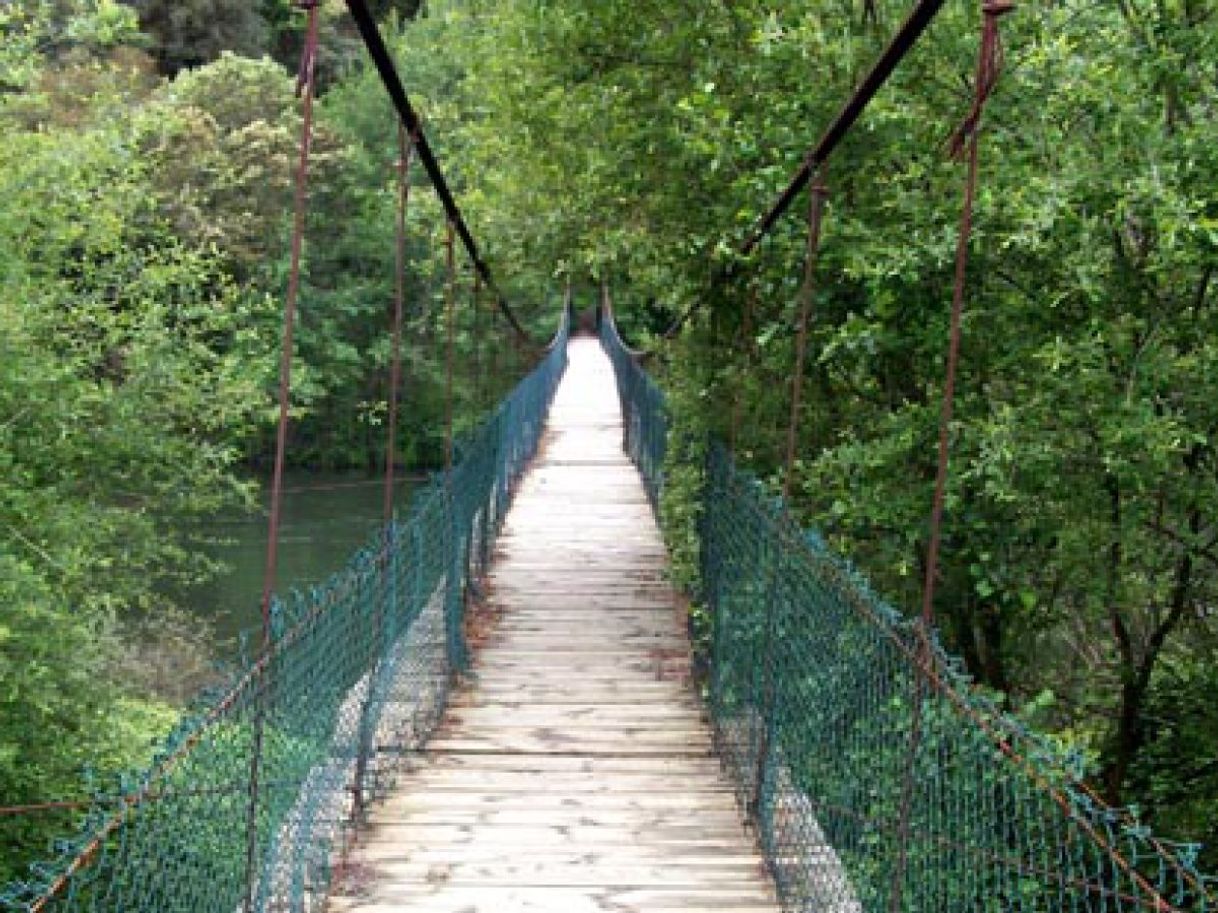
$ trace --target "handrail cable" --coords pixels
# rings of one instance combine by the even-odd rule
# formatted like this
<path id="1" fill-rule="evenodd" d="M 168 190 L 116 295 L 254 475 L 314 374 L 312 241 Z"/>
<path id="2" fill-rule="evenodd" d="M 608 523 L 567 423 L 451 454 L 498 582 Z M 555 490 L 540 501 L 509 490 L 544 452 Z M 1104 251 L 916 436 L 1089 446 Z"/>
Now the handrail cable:
<path id="1" fill-rule="evenodd" d="M 292 388 L 292 361 L 308 203 L 309 169 L 313 141 L 316 62 L 319 43 L 319 0 L 302 0 L 301 6 L 307 10 L 307 29 L 297 76 L 297 96 L 303 98 L 298 160 L 294 182 L 293 216 L 289 273 L 282 318 L 276 436 L 261 603 L 261 654 L 268 657 L 273 646 L 272 605 L 277 578 L 284 467 L 287 450 Z M 256 697 L 249 770 L 249 791 L 247 807 L 244 912 L 254 913 L 256 899 L 259 805 L 259 784 L 262 777 L 264 730 L 271 681 L 268 675 Z"/>
<path id="2" fill-rule="evenodd" d="M 346 0 L 347 6 L 398 114 L 414 140 L 418 156 L 429 176 L 448 218 L 466 250 L 473 267 L 496 299 L 498 309 L 502 312 L 512 328 L 521 339 L 536 347 L 537 343 L 523 327 L 495 282 L 489 268 L 480 255 L 476 242 L 464 219 L 454 196 L 423 130 L 421 122 L 406 93 L 398 72 L 373 16 L 364 0 Z"/>
<path id="3" fill-rule="evenodd" d="M 747 257 L 770 231 L 811 179 L 813 174 L 828 162 L 831 155 L 893 73 L 896 67 L 917 42 L 943 5 L 944 0 L 919 0 L 872 68 L 849 97 L 816 143 L 806 154 L 800 165 L 768 210 L 758 218 L 750 232 L 735 250 L 738 257 Z M 703 301 L 700 297 L 689 305 L 673 322 L 663 334 L 663 339 L 672 339 Z M 717 285 L 732 276 L 734 271 L 730 266 L 717 274 L 713 284 Z"/>

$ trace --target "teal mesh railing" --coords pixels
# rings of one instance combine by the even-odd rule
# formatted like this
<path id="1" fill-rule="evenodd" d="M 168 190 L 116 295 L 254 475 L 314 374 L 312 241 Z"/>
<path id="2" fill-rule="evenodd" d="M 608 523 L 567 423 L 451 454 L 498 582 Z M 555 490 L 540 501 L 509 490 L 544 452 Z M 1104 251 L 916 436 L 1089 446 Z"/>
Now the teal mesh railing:
<path id="1" fill-rule="evenodd" d="M 1083 783 L 1081 762 L 1020 725 L 974 689 L 931 634 L 887 606 L 849 565 L 828 551 L 818 534 L 800 529 L 783 506 L 720 447 L 711 445 L 701 501 L 700 598 L 712 617 L 707 694 L 720 755 L 754 821 L 784 909 L 804 913 L 875 911 L 1197 911 L 1215 909 L 1215 882 L 1196 871 L 1196 847 L 1157 840 L 1127 811 L 1104 806 Z M 602 343 L 616 367 L 630 450 L 653 492 L 661 491 L 666 413 L 662 396 L 617 334 L 610 316 L 601 325 Z"/>
<path id="2" fill-rule="evenodd" d="M 271 647 L 222 692 L 204 696 L 167 741 L 148 769 L 98 793 L 80 834 L 57 845 L 54 859 L 33 867 L 29 880 L 7 886 L 0 895 L 0 909 L 26 911 L 104 911 L 108 913 L 236 913 L 251 894 L 256 911 L 300 911 L 320 909 L 345 832 L 358 816 L 352 797 L 375 798 L 386 790 L 402 756 L 421 746 L 442 714 L 454 672 L 464 664 L 463 615 L 466 587 L 487 562 L 491 543 L 507 510 L 513 484 L 538 445 L 545 416 L 566 363 L 567 318 L 541 363 L 458 448 L 453 471 L 436 476 L 414 499 L 408 518 L 388 526 L 323 585 L 274 602 Z"/>
<path id="3" fill-rule="evenodd" d="M 658 510 L 663 484 L 663 469 L 667 445 L 667 424 L 663 395 L 653 379 L 639 367 L 640 353 L 628 347 L 618 334 L 611 310 L 604 310 L 598 316 L 602 346 L 613 364 L 623 423 L 623 448 L 639 469 L 645 489 L 654 509 Z"/>

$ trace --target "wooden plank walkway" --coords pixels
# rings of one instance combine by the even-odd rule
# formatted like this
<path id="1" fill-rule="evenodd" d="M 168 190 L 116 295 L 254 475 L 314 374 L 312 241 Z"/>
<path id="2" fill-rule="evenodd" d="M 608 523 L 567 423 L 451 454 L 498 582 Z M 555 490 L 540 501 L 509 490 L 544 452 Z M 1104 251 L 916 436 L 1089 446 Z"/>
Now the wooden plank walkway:
<path id="1" fill-rule="evenodd" d="M 541 454 L 522 483 L 498 544 L 489 584 L 496 617 L 476 651 L 472 678 L 456 692 L 442 726 L 391 797 L 376 809 L 327 908 L 334 913 L 695 913 L 775 913 L 772 883 L 712 750 L 710 732 L 687 680 L 688 648 L 670 587 L 662 580 L 666 553 L 635 469 L 621 451 L 621 423 L 611 366 L 594 339 L 576 338 L 570 343 L 570 366 L 557 394 Z"/>

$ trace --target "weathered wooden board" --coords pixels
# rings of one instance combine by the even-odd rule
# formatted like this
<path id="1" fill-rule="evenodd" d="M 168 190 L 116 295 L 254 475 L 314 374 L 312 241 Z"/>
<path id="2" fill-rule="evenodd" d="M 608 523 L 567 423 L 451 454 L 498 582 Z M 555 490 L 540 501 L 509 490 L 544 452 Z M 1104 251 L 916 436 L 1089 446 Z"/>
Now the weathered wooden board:
<path id="1" fill-rule="evenodd" d="M 674 791 L 669 792 L 622 790 L 599 793 L 576 792 L 559 794 L 552 791 L 542 791 L 532 795 L 520 790 L 502 790 L 494 780 L 488 780 L 481 788 L 454 790 L 419 790 L 400 794 L 385 804 L 380 811 L 388 821 L 392 815 L 412 815 L 415 811 L 430 812 L 509 811 L 548 812 L 552 810 L 575 815 L 609 813 L 684 813 L 705 811 L 712 814 L 725 811 L 721 793 L 709 793 Z M 738 816 L 733 814 L 729 820 L 738 824 Z"/>
<path id="2" fill-rule="evenodd" d="M 557 631 L 545 631 L 534 628 L 518 629 L 514 631 L 495 631 L 485 635 L 479 643 L 487 649 L 502 650 L 520 655 L 530 654 L 577 653 L 584 649 L 594 652 L 604 649 L 606 637 L 612 637 L 615 648 L 665 656 L 686 655 L 687 645 L 678 633 L 671 631 L 649 631 L 628 628 L 612 629 L 596 618 L 589 620 L 581 629 L 573 622 L 564 629 Z"/>
<path id="3" fill-rule="evenodd" d="M 467 770 L 492 771 L 533 771 L 546 774 L 579 773 L 611 780 L 619 773 L 656 773 L 678 776 L 687 773 L 694 778 L 723 778 L 722 769 L 717 759 L 709 757 L 698 762 L 685 758 L 671 758 L 663 756 L 640 758 L 626 756 L 588 757 L 543 755 L 514 755 L 510 754 L 467 756 L 456 754 L 428 752 L 411 757 L 407 766 L 411 772 Z"/>
<path id="4" fill-rule="evenodd" d="M 471 885 L 491 884 L 507 887 L 543 886 L 550 887 L 602 887 L 606 885 L 626 884 L 638 887 L 683 887 L 696 889 L 721 884 L 731 886 L 755 876 L 756 861 L 733 865 L 678 865 L 668 858 L 660 862 L 643 858 L 614 861 L 592 861 L 583 856 L 563 863 L 534 858 L 487 861 L 446 860 L 414 862 L 397 860 L 389 856 L 380 860 L 379 870 L 383 877 L 411 882 Z"/>
<path id="5" fill-rule="evenodd" d="M 491 787 L 495 795 L 515 793 L 536 794 L 554 791 L 564 798 L 603 795 L 654 793 L 678 793 L 682 796 L 715 795 L 731 792 L 730 786 L 708 777 L 695 782 L 679 776 L 658 774 L 616 772 L 612 778 L 594 776 L 589 774 L 536 771 L 491 771 L 480 769 L 465 771 L 446 771 L 427 774 L 415 773 L 411 782 L 419 788 L 439 792 L 471 792 L 480 787 Z"/>
<path id="6" fill-rule="evenodd" d="M 683 738 L 658 736 L 646 738 L 634 733 L 614 732 L 599 736 L 595 733 L 573 733 L 555 738 L 548 734 L 539 736 L 532 732 L 503 732 L 497 731 L 472 735 L 448 735 L 441 732 L 434 740 L 434 751 L 473 753 L 503 753 L 620 755 L 633 756 L 663 753 L 677 755 L 705 756 L 712 750 L 709 736 L 687 744 Z"/>
<path id="7" fill-rule="evenodd" d="M 474 852 L 506 850 L 525 855 L 564 849 L 586 852 L 616 852 L 628 849 L 645 849 L 659 858 L 675 852 L 708 855 L 756 854 L 740 828 L 705 827 L 692 823 L 686 826 L 655 829 L 642 841 L 636 828 L 625 825 L 597 824 L 514 825 L 476 824 L 425 824 L 412 822 L 408 825 L 380 823 L 359 846 L 402 853 L 424 845 L 449 847 L 456 853 L 466 848 Z"/>
<path id="8" fill-rule="evenodd" d="M 529 704 L 509 705 L 505 704 L 455 707 L 450 710 L 447 719 L 452 725 L 464 727 L 484 727 L 502 724 L 520 726 L 553 725 L 555 720 L 576 727 L 592 726 L 599 727 L 657 725 L 674 724 L 688 729 L 692 719 L 689 705 L 621 703 L 604 703 L 568 704 L 557 708 L 533 706 Z"/>
<path id="9" fill-rule="evenodd" d="M 715 756 L 701 704 L 688 684 L 690 656 L 678 605 L 665 577 L 665 552 L 636 472 L 621 452 L 621 428 L 611 368 L 593 340 L 574 340 L 568 369 L 552 412 L 541 454 L 520 486 L 495 550 L 471 674 L 453 696 L 445 719 L 423 753 L 408 757 L 394 793 L 377 808 L 341 873 L 328 909 L 338 913 L 776 913 L 773 887 Z"/>
<path id="10" fill-rule="evenodd" d="M 757 864 L 757 858 L 751 854 L 738 854 L 706 852 L 695 847 L 691 849 L 671 848 L 661 857 L 648 855 L 645 848 L 626 845 L 600 849 L 536 849 L 527 856 L 527 863 L 536 866 L 653 865 L 657 862 L 683 868 L 713 870 L 752 870 Z M 367 860 L 386 858 L 398 863 L 449 863 L 465 865 L 501 865 L 519 862 L 520 856 L 509 847 L 489 845 L 466 845 L 404 850 L 400 847 L 381 843 L 369 847 L 363 858 Z"/>
<path id="11" fill-rule="evenodd" d="M 474 695 L 457 694 L 453 699 L 454 704 L 480 697 L 493 703 L 531 703 L 540 705 L 585 704 L 591 701 L 619 702 L 624 701 L 679 701 L 688 697 L 688 691 L 679 680 L 656 682 L 650 685 L 601 680 L 584 682 L 561 691 L 546 687 L 544 683 L 488 682 Z"/>
<path id="12" fill-rule="evenodd" d="M 718 885 L 706 888 L 634 888 L 627 886 L 609 886 L 597 888 L 473 886 L 443 884 L 418 884 L 404 881 L 391 883 L 383 890 L 380 883 L 365 897 L 343 897 L 332 900 L 330 909 L 338 913 L 513 913 L 629 913 L 635 911 L 650 913 L 691 913 L 695 911 L 726 911 L 730 913 L 773 913 L 777 909 L 765 890 L 730 889 Z"/>

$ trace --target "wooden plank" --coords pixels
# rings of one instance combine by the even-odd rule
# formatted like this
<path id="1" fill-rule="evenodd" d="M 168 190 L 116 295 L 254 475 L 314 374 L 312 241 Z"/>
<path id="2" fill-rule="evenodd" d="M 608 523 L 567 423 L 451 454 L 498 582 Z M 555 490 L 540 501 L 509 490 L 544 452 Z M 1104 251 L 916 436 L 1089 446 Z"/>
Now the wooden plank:
<path id="1" fill-rule="evenodd" d="M 651 679 L 661 679 L 683 659 L 688 664 L 688 657 L 669 655 L 670 651 L 657 650 L 635 655 L 617 655 L 598 653 L 581 654 L 566 650 L 550 653 L 517 653 L 503 657 L 487 657 L 475 662 L 473 667 L 478 674 L 485 676 L 501 672 L 518 680 L 544 680 L 546 675 L 535 670 L 535 663 L 548 663 L 549 673 L 558 677 L 593 679 L 600 678 L 615 679 L 620 676 L 645 677 Z"/>
<path id="2" fill-rule="evenodd" d="M 643 705 L 628 703 L 587 703 L 551 706 L 511 705 L 502 704 L 451 708 L 445 719 L 455 726 L 474 726 L 485 727 L 497 725 L 528 726 L 612 726 L 624 723 L 635 726 L 649 725 L 658 726 L 676 725 L 682 727 L 698 726 L 702 721 L 700 713 L 693 706 Z"/>
<path id="3" fill-rule="evenodd" d="M 406 910 L 422 913 L 689 913 L 693 911 L 723 911 L 727 913 L 774 913 L 776 908 L 768 891 L 762 887 L 728 889 L 721 886 L 703 889 L 683 888 L 634 888 L 609 885 L 602 888 L 469 886 L 404 882 L 377 891 L 374 897 L 333 899 L 329 909 L 343 913 L 401 913 Z"/>
<path id="4" fill-rule="evenodd" d="M 570 583 L 588 582 L 613 585 L 644 583 L 663 587 L 667 586 L 666 569 L 662 564 L 658 569 L 630 566 L 618 568 L 572 568 L 557 569 L 552 565 L 545 567 L 527 568 L 513 561 L 509 571 L 500 567 L 493 567 L 487 579 L 496 580 L 503 570 L 505 575 L 526 578 L 534 577 L 554 581 L 564 580 Z"/>
<path id="5" fill-rule="evenodd" d="M 672 737 L 647 738 L 635 735 L 629 744 L 624 744 L 620 734 L 603 737 L 554 734 L 540 737 L 524 732 L 518 735 L 505 732 L 488 732 L 475 735 L 438 735 L 429 746 L 429 750 L 453 753 L 488 753 L 567 754 L 648 756 L 663 752 L 670 755 L 707 756 L 713 748 L 709 735 L 687 745 L 683 739 Z"/>
<path id="6" fill-rule="evenodd" d="M 710 756 L 698 762 L 683 757 L 651 756 L 641 758 L 632 755 L 575 756 L 519 755 L 509 753 L 470 755 L 429 752 L 411 757 L 408 769 L 412 771 L 466 769 L 582 773 L 602 778 L 610 778 L 619 773 L 660 773 L 701 778 L 718 775 L 721 769 L 718 760 Z"/>
<path id="7" fill-rule="evenodd" d="M 483 698 L 494 703 L 573 704 L 586 704 L 592 701 L 618 702 L 623 700 L 658 703 L 683 700 L 688 697 L 688 691 L 681 681 L 674 679 L 654 683 L 650 686 L 635 683 L 627 684 L 612 680 L 586 681 L 562 691 L 548 686 L 543 682 L 500 681 L 486 684 L 479 692 Z"/>
<path id="8" fill-rule="evenodd" d="M 407 824 L 380 823 L 361 840 L 360 847 L 388 847 L 398 852 L 404 847 L 428 845 L 449 847 L 456 853 L 466 849 L 485 851 L 515 848 L 521 854 L 569 849 L 611 852 L 642 848 L 655 855 L 662 856 L 675 852 L 715 855 L 757 852 L 749 833 L 736 826 L 706 826 L 692 822 L 680 827 L 653 828 L 642 840 L 637 828 L 630 825 L 570 823 L 507 825 L 484 822 L 473 824 L 411 822 Z"/>
<path id="9" fill-rule="evenodd" d="M 646 865 L 662 862 L 667 866 L 694 869 L 746 870 L 752 874 L 757 870 L 757 856 L 749 846 L 737 852 L 708 852 L 704 849 L 671 847 L 658 858 L 648 853 L 646 847 L 623 845 L 603 849 L 537 848 L 528 854 L 527 861 L 539 866 L 620 865 Z M 379 842 L 362 855 L 363 860 L 370 862 L 384 860 L 402 863 L 438 863 L 488 865 L 510 864 L 521 857 L 508 846 L 486 844 L 436 847 L 414 846 L 407 848 Z"/>
<path id="10" fill-rule="evenodd" d="M 572 628 L 569 633 L 544 632 L 519 628 L 514 624 L 488 634 L 482 642 L 482 646 L 520 653 L 545 654 L 568 652 L 575 653 L 604 651 L 607 642 L 614 642 L 651 656 L 656 651 L 667 656 L 683 654 L 688 647 L 674 631 L 659 631 L 615 630 L 604 626 L 581 633 Z"/>
<path id="11" fill-rule="evenodd" d="M 381 857 L 375 869 L 381 878 L 425 884 L 442 882 L 449 885 L 477 886 L 489 883 L 504 887 L 597 887 L 626 884 L 636 887 L 701 888 L 721 884 L 735 886 L 752 881 L 761 882 L 756 859 L 733 865 L 679 865 L 666 858 L 657 866 L 656 861 L 637 858 L 614 861 L 592 861 L 587 854 L 568 861 L 511 858 L 485 861 L 445 860 L 406 861 Z"/>
<path id="12" fill-rule="evenodd" d="M 676 604 L 669 594 L 656 590 L 640 588 L 594 589 L 565 589 L 545 585 L 513 586 L 500 583 L 490 588 L 492 603 L 509 608 L 517 606 L 522 609 L 550 607 L 572 610 L 643 610 L 660 609 L 671 611 Z"/>
<path id="13" fill-rule="evenodd" d="M 531 795 L 519 790 L 499 790 L 493 779 L 479 788 L 450 790 L 404 790 L 387 802 L 381 812 L 386 822 L 397 814 L 427 813 L 510 812 L 546 813 L 548 824 L 569 816 L 583 817 L 601 813 L 618 814 L 627 818 L 632 813 L 671 813 L 675 816 L 693 816 L 700 822 L 703 812 L 711 814 L 731 812 L 731 823 L 739 823 L 739 814 L 723 798 L 722 792 L 648 791 L 629 791 L 617 789 L 606 792 L 573 792 L 556 795 L 554 791 L 540 790 Z"/>
<path id="14" fill-rule="evenodd" d="M 499 794 L 560 792 L 564 798 L 614 794 L 678 793 L 682 796 L 719 795 L 733 791 L 728 781 L 708 777 L 691 783 L 686 777 L 655 774 L 638 774 L 616 773 L 612 779 L 595 777 L 585 774 L 563 774 L 533 771 L 491 771 L 474 770 L 411 774 L 409 780 L 401 780 L 401 791 L 431 790 L 442 793 L 494 789 Z"/>
<path id="15" fill-rule="evenodd" d="M 681 630 L 671 606 L 648 608 L 629 607 L 608 609 L 599 613 L 563 607 L 544 609 L 519 606 L 504 605 L 494 607 L 503 611 L 498 618 L 499 622 L 498 629 L 543 631 L 561 634 L 573 629 L 579 631 L 593 625 L 612 630 L 661 631 L 680 634 Z"/>
<path id="16" fill-rule="evenodd" d="M 593 691 L 602 694 L 646 692 L 645 682 L 660 685 L 671 682 L 679 687 L 686 677 L 686 668 L 676 662 L 666 664 L 654 663 L 644 669 L 641 663 L 637 668 L 620 669 L 608 667 L 587 667 L 555 662 L 556 671 L 563 672 L 571 682 L 571 692 L 578 693 Z M 547 678 L 518 664 L 476 664 L 472 667 L 474 674 L 494 681 L 492 691 L 511 686 L 529 689 L 546 689 Z M 582 672 L 582 679 L 576 681 Z"/>
<path id="17" fill-rule="evenodd" d="M 567 652 L 605 652 L 606 643 L 613 642 L 650 656 L 657 652 L 667 656 L 686 653 L 687 646 L 674 631 L 643 631 L 593 626 L 591 631 L 579 632 L 573 627 L 567 632 L 551 632 L 523 629 L 516 625 L 506 625 L 486 635 L 481 645 L 519 653 L 544 654 Z"/>
<path id="18" fill-rule="evenodd" d="M 560 704 L 584 704 L 600 701 L 615 703 L 623 701 L 636 701 L 642 703 L 660 703 L 684 699 L 688 694 L 686 679 L 677 673 L 661 679 L 653 679 L 650 686 L 638 682 L 624 683 L 609 678 L 589 679 L 562 691 L 547 687 L 544 681 L 513 678 L 497 673 L 497 680 L 481 690 L 481 694 L 494 703 L 533 703 L 541 705 Z"/>

